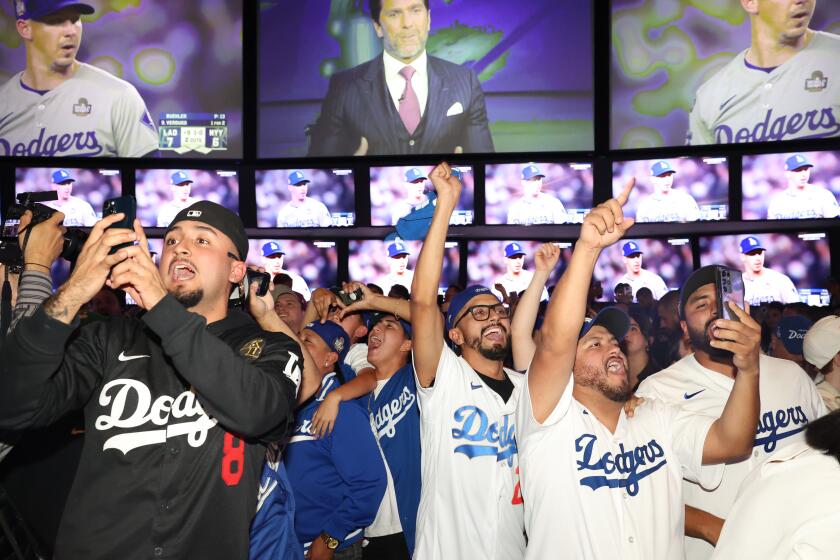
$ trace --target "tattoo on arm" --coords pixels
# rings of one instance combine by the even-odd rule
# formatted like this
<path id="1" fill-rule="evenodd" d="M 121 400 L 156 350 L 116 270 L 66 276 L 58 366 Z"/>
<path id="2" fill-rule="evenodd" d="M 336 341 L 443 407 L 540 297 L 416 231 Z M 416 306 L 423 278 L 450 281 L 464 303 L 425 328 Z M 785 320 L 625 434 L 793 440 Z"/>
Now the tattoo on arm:
<path id="1" fill-rule="evenodd" d="M 65 321 L 72 320 L 73 316 L 70 316 L 70 311 L 68 307 L 59 301 L 60 291 L 47 299 L 44 303 L 44 310 L 47 315 L 59 321 Z"/>

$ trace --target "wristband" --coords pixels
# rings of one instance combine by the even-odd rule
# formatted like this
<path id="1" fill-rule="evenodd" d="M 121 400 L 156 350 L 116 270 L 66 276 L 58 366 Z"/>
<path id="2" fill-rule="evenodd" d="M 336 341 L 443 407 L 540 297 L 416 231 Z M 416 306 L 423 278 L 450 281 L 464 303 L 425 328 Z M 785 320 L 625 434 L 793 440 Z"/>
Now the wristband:
<path id="1" fill-rule="evenodd" d="M 24 266 L 38 266 L 44 268 L 48 271 L 52 270 L 51 269 L 50 267 L 39 263 L 31 262 L 26 262 L 25 261 Z"/>

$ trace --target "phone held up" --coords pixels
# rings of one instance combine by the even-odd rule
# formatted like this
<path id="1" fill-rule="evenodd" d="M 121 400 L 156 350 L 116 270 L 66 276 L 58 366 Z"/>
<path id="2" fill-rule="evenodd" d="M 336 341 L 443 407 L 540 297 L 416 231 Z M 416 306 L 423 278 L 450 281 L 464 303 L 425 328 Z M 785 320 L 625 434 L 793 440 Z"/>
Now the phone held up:
<path id="1" fill-rule="evenodd" d="M 728 320 L 735 321 L 740 320 L 736 314 L 727 306 L 725 302 L 730 302 L 742 309 L 745 309 L 745 305 L 744 284 L 742 272 L 732 269 L 724 267 L 718 267 L 716 270 L 715 282 L 717 295 L 718 317 Z"/>
<path id="2" fill-rule="evenodd" d="M 107 216 L 119 213 L 125 214 L 123 218 L 109 227 L 109 228 L 133 230 L 133 226 L 136 215 L 136 197 L 128 195 L 106 200 L 103 206 L 103 218 Z M 112 247 L 109 254 L 113 254 L 121 249 L 132 245 L 132 243 L 125 243 Z"/>

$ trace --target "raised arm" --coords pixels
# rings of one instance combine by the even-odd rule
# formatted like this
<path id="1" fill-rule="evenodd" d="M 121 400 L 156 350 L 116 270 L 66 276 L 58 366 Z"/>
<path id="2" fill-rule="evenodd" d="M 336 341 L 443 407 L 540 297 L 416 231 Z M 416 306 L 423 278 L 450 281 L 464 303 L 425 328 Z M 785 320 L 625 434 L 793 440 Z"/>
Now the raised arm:
<path id="1" fill-rule="evenodd" d="M 521 371 L 527 369 L 531 362 L 536 348 L 532 335 L 538 312 L 542 294 L 552 270 L 556 267 L 560 254 L 560 249 L 552 243 L 546 243 L 539 247 L 534 255 L 535 269 L 531 282 L 519 300 L 511 325 L 511 336 L 514 368 Z"/>
<path id="2" fill-rule="evenodd" d="M 354 303 L 343 308 L 340 312 L 340 316 L 342 319 L 347 315 L 355 312 L 364 311 L 374 311 L 384 313 L 392 314 L 399 318 L 410 321 L 411 316 L 410 301 L 400 298 L 396 298 L 378 294 L 372 291 L 364 284 L 360 282 L 351 282 L 343 284 L 343 288 L 345 292 L 352 292 L 358 289 L 362 291 L 362 299 Z"/>
<path id="3" fill-rule="evenodd" d="M 329 392 L 318 407 L 312 419 L 311 431 L 319 438 L 326 437 L 332 433 L 341 403 L 361 397 L 376 389 L 377 382 L 375 371 L 369 368 L 364 370 L 352 380 Z"/>

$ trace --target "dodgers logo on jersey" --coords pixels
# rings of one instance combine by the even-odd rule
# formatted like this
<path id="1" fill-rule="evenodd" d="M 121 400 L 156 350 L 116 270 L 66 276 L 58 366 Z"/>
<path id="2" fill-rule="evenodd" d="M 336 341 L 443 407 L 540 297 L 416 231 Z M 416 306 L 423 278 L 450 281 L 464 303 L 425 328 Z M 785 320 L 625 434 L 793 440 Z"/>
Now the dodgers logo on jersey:
<path id="1" fill-rule="evenodd" d="M 774 117 L 773 109 L 768 110 L 764 119 L 751 129 L 747 127 L 734 130 L 729 126 L 724 124 L 718 125 L 715 129 L 716 143 L 737 143 L 770 141 L 788 139 L 794 137 L 799 139 L 822 138 L 835 136 L 840 134 L 840 123 L 831 106 L 825 108 Z M 804 131 L 807 135 L 798 135 Z"/>
<path id="2" fill-rule="evenodd" d="M 602 487 L 615 488 L 626 488 L 629 495 L 634 496 L 638 494 L 639 488 L 639 481 L 652 474 L 664 466 L 667 462 L 664 451 L 655 439 L 644 445 L 638 446 L 630 450 L 626 450 L 623 443 L 619 445 L 619 454 L 608 452 L 599 457 L 594 456 L 596 436 L 592 434 L 584 434 L 575 441 L 575 450 L 578 455 L 577 466 L 579 471 L 601 471 L 603 475 L 593 476 L 585 476 L 579 480 L 580 486 L 587 486 L 594 490 Z M 619 475 L 614 477 L 607 476 L 614 474 Z"/>
<path id="3" fill-rule="evenodd" d="M 395 398 L 379 407 L 373 417 L 374 424 L 379 438 L 384 437 L 392 438 L 396 433 L 396 425 L 403 419 L 414 404 L 416 400 L 416 396 L 410 391 L 408 387 L 404 387 L 398 398 Z"/>
<path id="4" fill-rule="evenodd" d="M 824 76 L 823 72 L 818 70 L 813 72 L 812 76 L 808 79 L 806 79 L 805 86 L 805 90 L 809 92 L 820 92 L 827 88 L 828 84 L 828 77 Z"/>
<path id="5" fill-rule="evenodd" d="M 47 128 L 42 128 L 38 136 L 28 143 L 23 142 L 12 144 L 4 138 L 0 138 L 0 156 L 55 156 L 70 155 L 82 157 L 100 156 L 104 149 L 97 138 L 96 132 L 92 130 L 72 133 L 46 135 Z M 11 113 L 0 120 L 0 124 L 13 115 Z"/>
<path id="6" fill-rule="evenodd" d="M 454 453 L 462 453 L 471 459 L 478 457 L 495 455 L 497 462 L 506 460 L 511 467 L 513 463 L 513 457 L 518 453 L 514 435 L 515 431 L 514 425 L 510 423 L 510 415 L 505 415 L 501 425 L 497 422 L 490 423 L 488 415 L 478 407 L 470 405 L 461 407 L 454 412 L 454 419 L 458 426 L 452 429 L 452 437 L 456 440 L 465 440 L 471 443 L 460 444 L 454 449 Z"/>
<path id="7" fill-rule="evenodd" d="M 762 414 L 759 420 L 754 447 L 763 446 L 764 451 L 769 453 L 775 450 L 779 441 L 799 433 L 803 431 L 810 421 L 800 406 L 773 411 L 767 411 Z M 781 432 L 778 430 L 792 426 L 790 430 Z"/>

